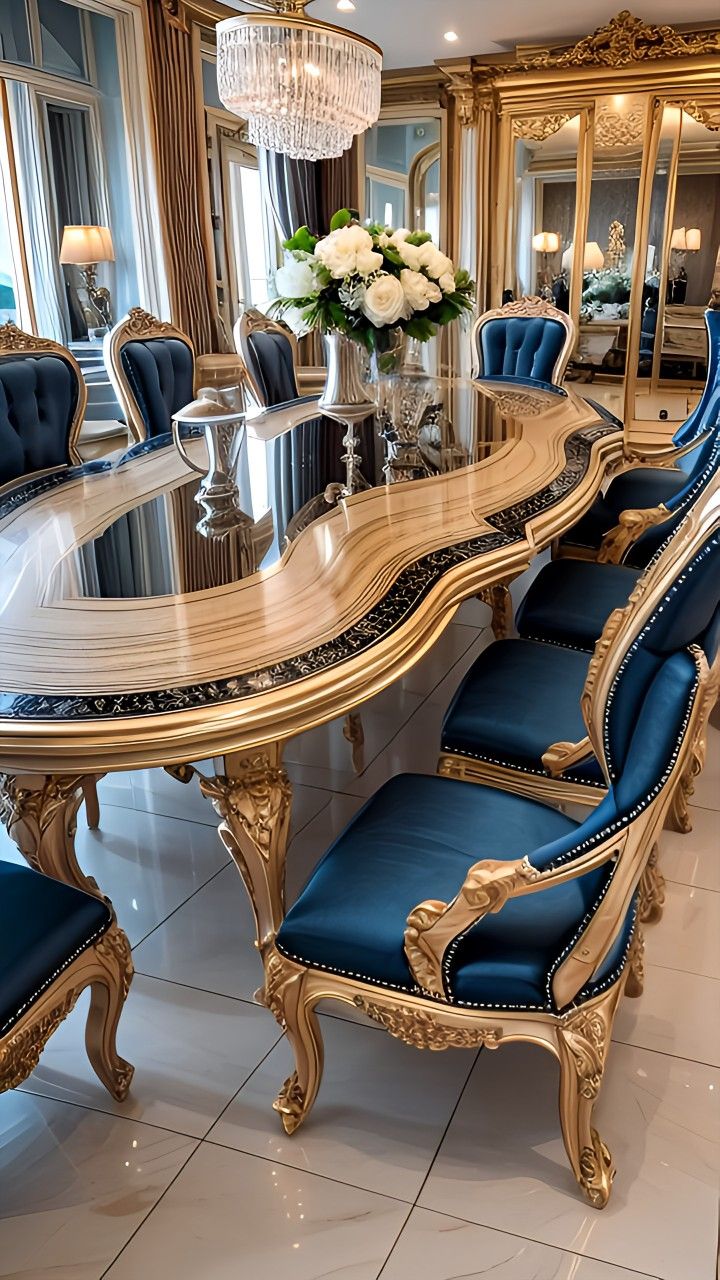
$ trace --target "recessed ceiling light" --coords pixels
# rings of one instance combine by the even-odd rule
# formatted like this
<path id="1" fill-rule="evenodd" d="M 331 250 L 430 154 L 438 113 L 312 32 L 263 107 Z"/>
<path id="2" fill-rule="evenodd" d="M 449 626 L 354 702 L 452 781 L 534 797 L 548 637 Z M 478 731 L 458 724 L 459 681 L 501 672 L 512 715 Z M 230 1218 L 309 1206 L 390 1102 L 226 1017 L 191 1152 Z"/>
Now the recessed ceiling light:
<path id="1" fill-rule="evenodd" d="M 456 42 L 459 38 L 457 33 L 453 30 L 449 30 L 444 33 L 444 39 L 451 43 Z"/>
<path id="2" fill-rule="evenodd" d="M 337 0 L 337 9 L 340 11 L 347 12 L 354 11 L 356 7 L 353 0 Z"/>

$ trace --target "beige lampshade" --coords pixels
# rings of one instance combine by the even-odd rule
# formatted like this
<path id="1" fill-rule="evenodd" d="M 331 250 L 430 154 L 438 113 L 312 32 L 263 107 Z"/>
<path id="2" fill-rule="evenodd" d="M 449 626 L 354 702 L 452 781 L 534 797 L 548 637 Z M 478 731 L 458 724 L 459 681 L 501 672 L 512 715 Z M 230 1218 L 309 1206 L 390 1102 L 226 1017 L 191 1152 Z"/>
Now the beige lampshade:
<path id="1" fill-rule="evenodd" d="M 64 228 L 59 260 L 61 264 L 69 264 L 82 266 L 100 262 L 115 261 L 115 256 L 111 233 L 108 227 L 91 225 L 71 225 Z"/>
<path id="2" fill-rule="evenodd" d="M 584 249 L 583 266 L 583 270 L 599 270 L 603 268 L 604 264 L 604 256 L 597 242 L 587 242 Z"/>
<path id="3" fill-rule="evenodd" d="M 670 248 L 674 250 L 684 250 L 687 248 L 686 237 L 686 231 L 685 227 L 673 229 L 671 236 Z"/>
<path id="4" fill-rule="evenodd" d="M 688 228 L 685 233 L 686 245 L 686 249 L 691 252 L 698 252 L 701 248 L 702 237 L 700 228 Z"/>
<path id="5" fill-rule="evenodd" d="M 560 247 L 560 238 L 559 233 L 550 231 L 542 231 L 533 236 L 532 241 L 532 247 L 534 251 L 544 253 L 554 253 L 558 251 Z"/>

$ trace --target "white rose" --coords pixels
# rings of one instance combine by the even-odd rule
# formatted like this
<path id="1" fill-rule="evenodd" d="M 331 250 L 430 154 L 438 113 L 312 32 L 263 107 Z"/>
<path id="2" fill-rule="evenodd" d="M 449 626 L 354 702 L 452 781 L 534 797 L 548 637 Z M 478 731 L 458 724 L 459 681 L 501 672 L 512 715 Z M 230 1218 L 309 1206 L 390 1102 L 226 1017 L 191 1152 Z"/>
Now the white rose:
<path id="1" fill-rule="evenodd" d="M 430 304 L 441 300 L 442 295 L 441 290 L 421 273 L 405 269 L 400 272 L 400 281 L 408 304 L 414 311 L 427 309 Z"/>
<path id="2" fill-rule="evenodd" d="M 399 228 L 393 232 L 393 233 L 390 237 L 390 243 L 398 246 L 405 241 L 411 233 L 408 228 Z"/>
<path id="3" fill-rule="evenodd" d="M 343 237 L 346 242 L 352 244 L 357 253 L 371 250 L 373 246 L 372 237 L 366 229 L 359 225 L 349 225 L 339 230 L 336 234 Z"/>
<path id="4" fill-rule="evenodd" d="M 440 252 L 432 242 L 426 242 L 420 248 L 420 264 L 428 270 L 429 275 L 436 279 L 445 274 L 454 272 L 452 260 L 446 255 Z"/>
<path id="5" fill-rule="evenodd" d="M 439 277 L 438 284 L 443 293 L 453 293 L 455 290 L 455 279 L 452 272 L 447 272 Z"/>
<path id="6" fill-rule="evenodd" d="M 363 312 L 375 327 L 395 324 L 406 310 L 406 299 L 402 284 L 398 278 L 388 273 L 383 273 L 367 288 L 362 306 Z"/>
<path id="7" fill-rule="evenodd" d="M 348 229 L 344 228 L 333 232 L 317 242 L 314 252 L 316 258 L 324 264 L 334 278 L 341 279 L 355 271 L 357 252 L 351 236 L 349 239 L 344 233 Z"/>
<path id="8" fill-rule="evenodd" d="M 376 237 L 377 244 L 381 247 L 386 247 L 390 242 L 390 238 L 387 233 L 383 231 Z"/>
<path id="9" fill-rule="evenodd" d="M 363 276 L 368 276 L 382 269 L 384 259 L 382 254 L 376 252 L 371 248 L 360 250 L 356 256 L 356 269 L 357 273 Z"/>
<path id="10" fill-rule="evenodd" d="M 405 265 L 414 271 L 418 271 L 422 264 L 421 259 L 421 248 L 402 241 L 395 247 Z"/>
<path id="11" fill-rule="evenodd" d="M 283 309 L 282 318 L 299 339 L 305 336 L 312 331 L 306 321 L 300 308 L 295 306 L 291 306 Z"/>
<path id="12" fill-rule="evenodd" d="M 299 259 L 291 253 L 286 253 L 284 263 L 277 271 L 275 278 L 279 296 L 290 298 L 302 298 L 310 296 L 318 292 L 318 288 L 313 258 L 308 257 Z"/>

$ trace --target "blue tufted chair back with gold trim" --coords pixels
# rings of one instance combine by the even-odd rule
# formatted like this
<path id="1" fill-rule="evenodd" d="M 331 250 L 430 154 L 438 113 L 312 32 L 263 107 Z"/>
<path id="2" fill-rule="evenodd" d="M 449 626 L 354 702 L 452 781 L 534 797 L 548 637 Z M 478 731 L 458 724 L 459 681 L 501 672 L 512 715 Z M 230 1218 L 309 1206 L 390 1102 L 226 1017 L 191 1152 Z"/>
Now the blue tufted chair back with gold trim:
<path id="1" fill-rule="evenodd" d="M 511 380 L 516 383 L 557 387 L 561 385 L 574 337 L 574 326 L 567 315 L 541 299 L 525 298 L 480 316 L 475 327 L 475 339 L 480 377 L 494 380 Z"/>
<path id="2" fill-rule="evenodd" d="M 709 412 L 711 401 L 720 384 L 720 309 L 706 309 L 705 320 L 708 336 L 708 357 L 706 381 L 700 400 L 685 422 L 674 434 L 673 443 L 679 447 L 685 445 L 697 436 L 703 433 L 714 424 Z M 677 464 L 685 469 L 686 458 L 682 458 Z"/>
<path id="3" fill-rule="evenodd" d="M 0 326 L 0 486 L 31 472 L 80 461 L 75 445 L 86 403 L 87 393 L 79 368 L 70 353 L 59 344 L 23 333 L 13 325 Z"/>
<path id="4" fill-rule="evenodd" d="M 138 441 L 170 433 L 172 415 L 193 399 L 195 363 L 194 349 L 189 338 L 169 323 L 160 321 L 140 308 L 133 308 L 104 339 L 104 356 L 107 370 L 133 436 Z"/>
<path id="5" fill-rule="evenodd" d="M 298 398 L 293 345 L 288 335 L 282 332 L 257 330 L 248 333 L 244 350 L 246 366 L 263 404 L 270 407 Z"/>

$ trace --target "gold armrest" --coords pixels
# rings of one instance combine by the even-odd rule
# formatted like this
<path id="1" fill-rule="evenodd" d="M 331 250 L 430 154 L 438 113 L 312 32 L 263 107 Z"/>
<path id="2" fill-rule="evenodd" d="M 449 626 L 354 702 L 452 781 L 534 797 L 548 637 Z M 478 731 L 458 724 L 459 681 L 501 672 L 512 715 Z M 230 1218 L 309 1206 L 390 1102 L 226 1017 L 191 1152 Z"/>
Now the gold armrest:
<path id="1" fill-rule="evenodd" d="M 558 777 L 567 769 L 581 762 L 593 754 L 593 750 L 589 737 L 585 737 L 577 742 L 558 742 L 551 745 L 542 756 L 542 764 L 552 777 Z"/>
<path id="2" fill-rule="evenodd" d="M 648 529 L 664 522 L 672 513 L 661 503 L 658 507 L 637 510 L 629 509 L 620 513 L 617 525 L 606 534 L 599 549 L 597 560 L 600 563 L 620 564 L 629 547 Z"/>
<path id="3" fill-rule="evenodd" d="M 671 468 L 675 466 L 678 459 L 700 447 L 710 436 L 712 432 L 708 431 L 681 446 L 671 446 L 666 449 L 660 449 L 657 453 L 645 454 L 626 446 L 623 451 L 625 460 L 635 466 L 648 466 L 652 468 Z"/>
<path id="4" fill-rule="evenodd" d="M 487 914 L 500 911 L 508 899 L 547 888 L 584 874 L 608 861 L 621 851 L 627 838 L 625 833 L 604 842 L 594 850 L 553 870 L 542 872 L 533 867 L 527 857 L 510 861 L 489 859 L 478 862 L 471 867 L 457 896 L 449 903 L 433 900 L 424 901 L 412 910 L 407 919 L 404 937 L 404 950 L 415 980 L 428 993 L 445 998 L 442 967 L 444 956 L 451 943 Z"/>

